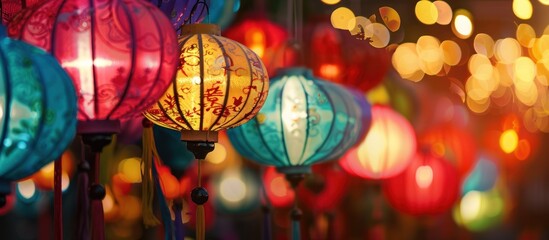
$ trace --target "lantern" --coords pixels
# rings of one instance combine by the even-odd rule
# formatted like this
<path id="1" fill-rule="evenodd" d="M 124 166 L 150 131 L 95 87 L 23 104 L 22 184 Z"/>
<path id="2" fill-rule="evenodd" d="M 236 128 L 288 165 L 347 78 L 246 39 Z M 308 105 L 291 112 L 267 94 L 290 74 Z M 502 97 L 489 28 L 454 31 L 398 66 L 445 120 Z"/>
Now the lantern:
<path id="1" fill-rule="evenodd" d="M 431 215 L 443 213 L 452 207 L 459 195 L 459 182 L 457 170 L 448 162 L 438 157 L 428 154 L 418 153 L 415 157 L 410 165 L 400 174 L 392 178 L 386 179 L 382 186 L 383 192 L 391 206 L 402 212 L 414 215 Z"/>
<path id="2" fill-rule="evenodd" d="M 99 153 L 111 140 L 112 134 L 119 132 L 120 119 L 130 118 L 138 114 L 156 101 L 168 86 L 174 75 L 177 64 L 176 36 L 166 16 L 152 4 L 138 0 L 89 1 L 67 0 L 52 0 L 23 11 L 14 18 L 8 28 L 9 34 L 48 51 L 55 57 L 71 77 L 76 88 L 78 108 L 78 133 L 82 135 L 83 143 L 90 147 L 95 156 L 93 163 L 89 164 L 85 161 L 81 161 L 79 178 L 91 178 L 92 186 L 82 186 L 79 203 L 85 206 L 78 207 L 80 211 L 87 211 L 88 195 L 87 189 L 91 188 L 93 230 L 88 232 L 87 223 L 82 217 L 78 235 L 84 239 L 89 232 L 104 239 L 101 199 L 106 195 L 105 189 L 99 183 Z M 88 180 L 82 180 L 83 185 Z"/>
<path id="3" fill-rule="evenodd" d="M 0 165 L 0 203 L 5 203 L 5 197 L 10 191 L 10 182 L 29 176 L 60 156 L 72 141 L 76 131 L 76 96 L 69 77 L 59 65 L 55 59 L 41 50 L 25 43 L 7 38 L 5 28 L 0 26 L 0 99 L 0 140 L 1 144 Z"/>
<path id="4" fill-rule="evenodd" d="M 364 92 L 372 88 L 382 82 L 390 67 L 390 55 L 388 51 L 384 49 L 379 49 L 372 47 L 368 41 L 360 40 L 355 38 L 346 31 L 340 31 L 334 28 L 329 21 L 321 21 L 309 25 L 313 25 L 305 35 L 309 38 L 309 48 L 306 48 L 306 63 L 313 71 L 315 75 L 328 80 L 358 89 Z"/>
<path id="5" fill-rule="evenodd" d="M 292 60 L 287 58 L 286 52 L 290 50 L 287 45 L 288 35 L 285 29 L 277 24 L 269 20 L 263 15 L 256 14 L 249 16 L 237 23 L 232 25 L 224 31 L 224 35 L 243 44 L 248 47 L 260 56 L 270 75 L 274 74 L 279 68 L 289 66 Z"/>
<path id="6" fill-rule="evenodd" d="M 244 157 L 262 164 L 276 166 L 280 172 L 284 173 L 294 189 L 295 189 L 306 173 L 310 173 L 310 166 L 315 163 L 335 159 L 342 155 L 346 150 L 356 143 L 360 136 L 364 131 L 362 122 L 365 110 L 361 109 L 354 95 L 341 86 L 315 78 L 311 70 L 304 68 L 290 68 L 281 70 L 271 82 L 270 93 L 263 108 L 255 119 L 239 127 L 227 131 L 230 139 L 235 147 Z M 293 226 L 299 225 L 300 210 L 295 207 L 292 211 Z M 299 231 L 294 227 L 294 238 L 299 238 Z M 367 101 L 363 97 L 361 101 Z"/>
<path id="7" fill-rule="evenodd" d="M 340 164 L 344 170 L 350 173 L 364 178 L 375 179 L 385 179 L 396 175 L 403 171 L 407 167 L 414 157 L 416 149 L 416 142 L 415 133 L 411 125 L 405 118 L 388 107 L 375 104 L 372 108 L 372 124 L 370 129 L 365 138 L 354 148 L 348 151 L 340 160 Z"/>
<path id="8" fill-rule="evenodd" d="M 466 129 L 458 127 L 448 123 L 449 124 L 444 124 L 438 125 L 424 132 L 419 138 L 419 140 L 422 145 L 426 145 L 430 148 L 432 153 L 449 161 L 457 168 L 460 175 L 460 177 L 465 177 L 474 165 L 477 158 L 475 139 Z"/>
<path id="9" fill-rule="evenodd" d="M 258 56 L 246 47 L 232 40 L 219 36 L 219 26 L 208 24 L 190 24 L 182 27 L 182 34 L 179 40 L 180 56 L 180 65 L 172 84 L 156 104 L 143 113 L 153 124 L 181 131 L 181 140 L 187 141 L 187 148 L 194 154 L 196 159 L 205 159 L 206 155 L 213 150 L 218 138 L 218 131 L 240 125 L 253 118 L 260 109 L 265 101 L 268 89 L 268 78 L 265 67 Z M 209 198 L 206 189 L 202 188 L 199 180 L 199 187 L 193 189 L 192 194 L 193 201 L 198 204 L 197 216 L 202 219 L 204 215 L 202 204 Z M 203 224 L 199 224 L 197 230 L 197 239 L 203 239 L 205 234 Z"/>
<path id="10" fill-rule="evenodd" d="M 174 29 L 179 29 L 183 24 L 188 23 L 197 23 L 201 21 L 206 16 L 207 12 L 206 8 L 209 4 L 210 0 L 203 1 L 199 0 L 146 0 L 149 2 L 158 7 L 170 20 Z"/>
<path id="11" fill-rule="evenodd" d="M 1 0 L 0 7 L 1 12 L 2 16 L 2 23 L 4 26 L 8 24 L 17 13 L 26 8 L 30 8 L 36 5 L 40 4 L 46 0 Z"/>

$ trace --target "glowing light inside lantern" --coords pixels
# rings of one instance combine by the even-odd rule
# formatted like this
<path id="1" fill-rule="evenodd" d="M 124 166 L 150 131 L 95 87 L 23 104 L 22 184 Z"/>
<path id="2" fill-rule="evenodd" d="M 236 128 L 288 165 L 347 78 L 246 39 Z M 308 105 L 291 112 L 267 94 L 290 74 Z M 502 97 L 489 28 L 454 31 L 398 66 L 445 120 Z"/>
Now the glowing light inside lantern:
<path id="1" fill-rule="evenodd" d="M 231 176 L 222 180 L 220 184 L 220 196 L 226 200 L 230 202 L 237 202 L 241 201 L 245 198 L 247 190 L 245 183 L 237 176 Z"/>
<path id="2" fill-rule="evenodd" d="M 506 153 L 510 153 L 514 151 L 517 148 L 518 144 L 518 136 L 517 132 L 513 129 L 509 129 L 505 131 L 500 135 L 499 143 L 502 150 Z"/>
<path id="3" fill-rule="evenodd" d="M 433 171 L 431 167 L 427 165 L 425 165 L 417 168 L 415 173 L 415 177 L 416 183 L 420 188 L 425 189 L 429 187 L 432 183 L 433 179 Z"/>

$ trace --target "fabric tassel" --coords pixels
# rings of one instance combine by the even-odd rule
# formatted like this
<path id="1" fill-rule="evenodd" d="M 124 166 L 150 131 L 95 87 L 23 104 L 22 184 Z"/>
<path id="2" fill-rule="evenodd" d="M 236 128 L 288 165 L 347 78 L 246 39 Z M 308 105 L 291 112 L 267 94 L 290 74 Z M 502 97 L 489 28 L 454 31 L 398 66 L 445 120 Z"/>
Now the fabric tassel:
<path id="1" fill-rule="evenodd" d="M 204 205 L 197 205 L 196 212 L 196 239 L 199 240 L 204 240 L 205 238 L 205 214 Z"/>
<path id="2" fill-rule="evenodd" d="M 160 210 L 162 219 L 162 221 L 164 224 L 164 234 L 165 240 L 172 240 L 174 239 L 173 228 L 173 222 L 172 222 L 170 210 L 166 200 L 162 192 L 163 191 L 156 191 L 156 195 L 160 206 Z M 155 164 L 152 164 L 152 175 L 154 182 L 156 188 L 159 189 L 161 188 L 158 173 Z"/>
<path id="3" fill-rule="evenodd" d="M 62 199 L 62 160 L 60 156 L 54 163 L 54 240 L 63 240 L 63 232 Z"/>
<path id="4" fill-rule="evenodd" d="M 75 239 L 84 240 L 90 240 L 89 223 L 89 217 L 88 213 L 90 205 L 89 190 L 89 178 L 88 173 L 90 169 L 89 163 L 85 160 L 84 153 L 84 149 L 82 150 L 83 154 L 78 167 L 78 193 L 77 197 L 78 201 L 77 212 L 78 223 L 77 228 L 76 235 Z"/>
<path id="5" fill-rule="evenodd" d="M 105 238 L 104 214 L 103 209 L 102 199 L 95 199 L 91 201 L 92 233 L 92 240 L 104 240 Z M 95 158 L 93 176 L 93 184 L 99 184 L 100 160 L 100 153 L 95 153 Z"/>
<path id="6" fill-rule="evenodd" d="M 142 158 L 143 170 L 141 174 L 142 176 L 142 204 L 143 222 L 146 227 L 152 227 L 156 226 L 161 223 L 156 217 L 153 210 L 154 192 L 154 185 L 156 181 L 157 183 L 159 179 L 153 180 L 152 170 L 154 166 L 153 161 L 153 151 L 155 151 L 152 123 L 144 118 L 143 123 L 143 151 Z M 157 189 L 160 189 L 159 185 Z"/>
<path id="7" fill-rule="evenodd" d="M 183 205 L 182 200 L 177 200 L 176 202 L 175 200 L 172 208 L 174 213 L 174 226 L 175 238 L 178 239 L 184 239 L 184 232 L 183 228 L 182 215 Z"/>

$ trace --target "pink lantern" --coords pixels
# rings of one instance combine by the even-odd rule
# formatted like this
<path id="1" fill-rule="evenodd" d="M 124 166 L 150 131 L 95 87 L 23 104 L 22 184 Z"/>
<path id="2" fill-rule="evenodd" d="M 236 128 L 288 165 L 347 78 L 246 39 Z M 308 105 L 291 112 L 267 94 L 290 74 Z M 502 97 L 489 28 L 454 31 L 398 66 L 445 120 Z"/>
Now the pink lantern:
<path id="1" fill-rule="evenodd" d="M 415 157 L 413 161 L 404 172 L 392 178 L 387 179 L 382 186 L 385 195 L 389 203 L 396 209 L 405 213 L 416 215 L 430 215 L 443 213 L 450 209 L 459 196 L 459 182 L 458 171 L 452 164 L 445 160 L 429 154 L 418 153 Z"/>
<path id="2" fill-rule="evenodd" d="M 370 179 L 385 179 L 396 175 L 403 171 L 409 165 L 415 154 L 416 150 L 416 138 L 414 130 L 408 121 L 398 113 L 386 106 L 374 105 L 372 108 L 372 124 L 370 130 L 366 136 L 358 146 L 350 150 L 341 158 L 339 162 L 343 169 L 354 175 Z"/>

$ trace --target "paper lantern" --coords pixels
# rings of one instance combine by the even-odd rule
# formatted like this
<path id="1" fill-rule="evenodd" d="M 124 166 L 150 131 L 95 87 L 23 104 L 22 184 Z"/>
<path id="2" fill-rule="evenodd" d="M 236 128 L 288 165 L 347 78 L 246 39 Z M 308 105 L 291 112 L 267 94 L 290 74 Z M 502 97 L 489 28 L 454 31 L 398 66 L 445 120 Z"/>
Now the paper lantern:
<path id="1" fill-rule="evenodd" d="M 71 77 L 77 90 L 78 100 L 79 133 L 103 131 L 112 133 L 117 131 L 120 119 L 129 118 L 140 113 L 156 101 L 170 84 L 177 66 L 176 36 L 166 16 L 152 4 L 136 0 L 91 1 L 63 0 L 53 0 L 41 4 L 34 8 L 25 10 L 14 18 L 8 29 L 10 35 L 51 52 Z"/>
<path id="2" fill-rule="evenodd" d="M 347 189 L 347 184 L 348 182 L 347 175 L 343 170 L 335 168 L 334 163 L 326 163 L 313 166 L 311 174 L 305 178 L 303 183 L 300 187 L 297 192 L 299 198 L 305 207 L 316 213 L 329 212 L 335 209 L 342 200 Z"/>
<path id="3" fill-rule="evenodd" d="M 438 125 L 424 132 L 419 138 L 419 142 L 423 145 L 425 145 L 430 148 L 432 153 L 449 161 L 457 168 L 461 177 L 465 177 L 474 165 L 477 158 L 477 149 L 475 143 L 475 139 L 470 132 L 466 129 L 455 126 L 451 124 L 441 124 L 443 125 Z"/>
<path id="4" fill-rule="evenodd" d="M 156 104 L 144 112 L 145 116 L 155 124 L 190 134 L 194 132 L 208 132 L 213 139 L 217 131 L 240 125 L 253 118 L 260 109 L 266 97 L 268 89 L 268 78 L 266 70 L 259 57 L 248 48 L 232 40 L 219 36 L 219 28 L 214 25 L 200 24 L 192 24 L 183 26 L 183 34 L 179 41 L 181 51 L 179 68 L 172 84 Z"/>
<path id="5" fill-rule="evenodd" d="M 53 57 L 41 50 L 25 43 L 7 38 L 5 28 L 0 26 L 0 99 L 0 144 L 1 153 L 0 158 L 0 198 L 10 192 L 10 182 L 29 176 L 60 156 L 72 141 L 76 131 L 76 97 L 74 89 L 69 77 Z"/>
<path id="6" fill-rule="evenodd" d="M 390 67 L 390 53 L 385 49 L 378 49 L 371 46 L 369 41 L 359 40 L 354 37 L 346 31 L 341 31 L 334 28 L 329 21 L 322 20 L 318 22 L 309 24 L 312 25 L 305 34 L 307 41 L 311 43 L 306 46 L 306 65 L 312 69 L 315 75 L 328 80 L 361 90 L 365 92 L 382 82 Z"/>
<path id="7" fill-rule="evenodd" d="M 450 209 L 459 196 L 459 182 L 457 170 L 448 162 L 438 157 L 433 156 L 429 154 L 418 153 L 410 165 L 400 174 L 392 178 L 386 179 L 382 186 L 383 192 L 391 206 L 400 211 L 408 214 L 417 215 L 431 215 L 443 213 Z"/>
<path id="8" fill-rule="evenodd" d="M 255 52 L 261 58 L 267 69 L 268 73 L 272 76 L 280 68 L 289 66 L 293 61 L 290 51 L 291 51 L 288 41 L 288 34 L 284 28 L 266 18 L 264 15 L 258 14 L 251 14 L 239 22 L 234 24 L 233 24 L 223 32 L 224 35 L 243 44 Z"/>
<path id="9" fill-rule="evenodd" d="M 210 0 L 203 1 L 197 0 L 146 0 L 149 2 L 158 7 L 170 20 L 174 29 L 178 29 L 184 24 L 197 23 L 203 20 L 203 19 L 209 11 L 205 8 L 210 5 Z"/>
<path id="10" fill-rule="evenodd" d="M 270 93 L 265 105 L 256 118 L 241 126 L 227 131 L 229 138 L 235 147 L 244 157 L 262 164 L 275 166 L 285 173 L 306 173 L 312 164 L 337 158 L 341 155 L 357 141 L 362 130 L 362 111 L 351 93 L 341 86 L 315 78 L 310 70 L 303 68 L 290 68 L 282 70 L 272 79 Z"/>
<path id="11" fill-rule="evenodd" d="M 348 151 L 340 160 L 340 164 L 344 170 L 350 173 L 364 178 L 375 179 L 385 179 L 396 175 L 403 171 L 407 167 L 414 157 L 416 149 L 416 139 L 414 130 L 408 121 L 402 116 L 388 107 L 380 105 L 374 105 L 372 108 L 372 123 L 369 131 L 364 139 L 354 148 Z"/>

